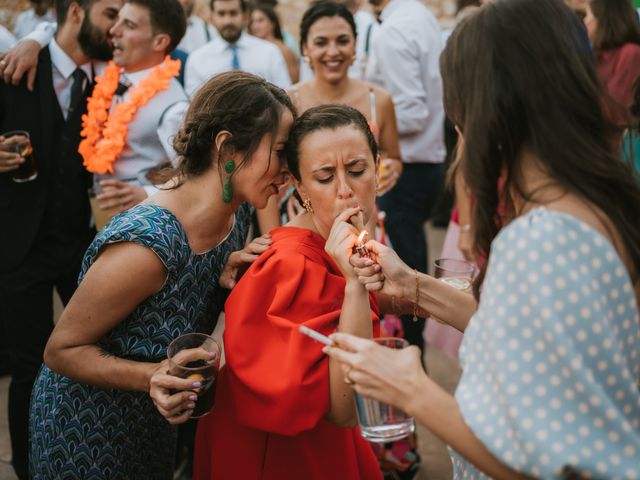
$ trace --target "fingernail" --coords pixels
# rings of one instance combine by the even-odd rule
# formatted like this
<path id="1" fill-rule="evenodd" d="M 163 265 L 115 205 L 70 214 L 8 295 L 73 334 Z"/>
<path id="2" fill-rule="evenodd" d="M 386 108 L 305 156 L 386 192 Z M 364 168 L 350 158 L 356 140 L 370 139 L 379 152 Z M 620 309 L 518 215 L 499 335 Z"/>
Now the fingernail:
<path id="1" fill-rule="evenodd" d="M 329 348 L 330 347 L 326 346 L 322 348 L 322 352 L 326 354 L 328 352 Z"/>
<path id="2" fill-rule="evenodd" d="M 202 385 L 200 384 L 202 383 L 201 382 L 197 382 L 197 381 L 192 383 L 192 387 L 196 388 L 200 388 Z"/>
<path id="3" fill-rule="evenodd" d="M 189 398 L 189 400 L 196 401 L 197 399 L 197 395 L 191 395 L 187 398 Z"/>
<path id="4" fill-rule="evenodd" d="M 365 264 L 366 266 L 370 266 L 373 265 L 374 262 L 370 259 L 366 259 L 368 260 L 365 260 Z"/>
<path id="5" fill-rule="evenodd" d="M 195 408 L 195 404 L 193 403 L 189 403 L 188 405 L 188 409 L 191 410 L 193 410 Z"/>
<path id="6" fill-rule="evenodd" d="M 192 409 L 188 409 L 187 412 L 190 417 L 192 415 L 194 410 Z"/>

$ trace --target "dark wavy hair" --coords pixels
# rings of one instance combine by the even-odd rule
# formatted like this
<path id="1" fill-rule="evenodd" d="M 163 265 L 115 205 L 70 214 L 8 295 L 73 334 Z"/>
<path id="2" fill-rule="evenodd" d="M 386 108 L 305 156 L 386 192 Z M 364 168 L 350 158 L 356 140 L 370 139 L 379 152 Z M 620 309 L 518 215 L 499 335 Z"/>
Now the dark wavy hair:
<path id="1" fill-rule="evenodd" d="M 367 120 L 360 111 L 347 105 L 339 104 L 324 104 L 307 109 L 294 123 L 290 131 L 285 150 L 289 172 L 296 180 L 300 180 L 299 157 L 300 146 L 305 137 L 319 130 L 335 130 L 342 127 L 351 126 L 362 132 L 366 139 L 375 163 L 378 155 L 378 147 Z M 295 196 L 302 203 L 301 199 L 296 191 Z"/>
<path id="2" fill-rule="evenodd" d="M 640 45 L 640 25 L 638 21 L 638 17 L 632 5 L 630 0 L 591 0 L 590 7 L 597 20 L 597 27 L 594 35 L 593 46 L 595 52 L 599 53 L 606 50 L 615 49 L 627 43 L 634 43 Z"/>
<path id="3" fill-rule="evenodd" d="M 237 71 L 219 74 L 213 77 L 201 87 L 193 98 L 186 114 L 183 126 L 173 139 L 173 146 L 179 156 L 178 172 L 182 178 L 199 176 L 210 169 L 212 155 L 219 159 L 223 155 L 239 152 L 243 153 L 243 159 L 237 167 L 235 173 L 246 163 L 258 147 L 265 134 L 270 133 L 275 139 L 283 112 L 287 110 L 296 118 L 296 111 L 285 91 L 256 75 Z M 222 145 L 220 151 L 216 151 L 215 140 L 218 133 L 226 130 L 232 134 Z M 217 169 L 222 172 L 223 162 L 217 161 Z"/>
<path id="4" fill-rule="evenodd" d="M 309 31 L 312 25 L 321 18 L 338 16 L 344 19 L 349 24 L 355 40 L 357 36 L 355 21 L 352 13 L 346 6 L 329 0 L 321 0 L 314 3 L 304 12 L 300 26 L 300 50 L 304 51 L 304 46 L 307 41 Z"/>
<path id="5" fill-rule="evenodd" d="M 272 6 L 264 3 L 260 3 L 252 8 L 252 11 L 257 11 L 261 12 L 266 16 L 273 26 L 274 32 L 274 37 L 279 40 L 283 41 L 284 39 L 281 28 L 280 21 L 276 12 Z M 249 28 L 251 31 L 251 23 Z"/>
<path id="6" fill-rule="evenodd" d="M 602 92 L 591 52 L 585 42 L 584 26 L 562 0 L 497 0 L 484 6 L 462 22 L 453 32 L 441 57 L 445 108 L 452 121 L 461 128 L 466 140 L 460 168 L 476 202 L 473 214 L 473 233 L 478 251 L 488 257 L 491 243 L 500 229 L 499 205 L 510 207 L 509 190 L 528 200 L 532 197 L 523 191 L 523 179 L 520 175 L 523 149 L 530 151 L 549 175 L 565 189 L 589 201 L 608 216 L 620 235 L 633 267 L 632 275 L 635 281 L 640 270 L 640 190 L 630 169 L 612 151 L 610 140 L 611 130 L 605 119 L 601 105 Z M 484 267 L 473 288 L 477 297 L 485 272 Z M 503 168 L 506 172 L 504 188 L 497 187 Z"/>

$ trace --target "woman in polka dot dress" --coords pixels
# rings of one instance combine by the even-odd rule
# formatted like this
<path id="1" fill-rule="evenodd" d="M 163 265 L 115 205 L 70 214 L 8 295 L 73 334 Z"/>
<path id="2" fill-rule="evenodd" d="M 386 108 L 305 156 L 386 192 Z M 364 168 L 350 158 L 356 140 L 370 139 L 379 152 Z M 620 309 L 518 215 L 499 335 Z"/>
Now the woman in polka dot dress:
<path id="1" fill-rule="evenodd" d="M 472 223 L 477 250 L 488 255 L 488 263 L 475 282 L 474 299 L 430 277 L 414 273 L 390 249 L 371 241 L 367 246 L 376 256 L 384 277 L 368 259 L 350 258 L 367 288 L 407 299 L 465 332 L 460 357 L 464 371 L 454 398 L 423 373 L 417 348 L 395 352 L 346 334 L 333 335 L 340 348 L 326 347 L 326 352 L 342 361 L 345 377 L 359 392 L 404 409 L 451 446 L 455 478 L 640 478 L 640 226 L 640 191 L 631 170 L 611 152 L 607 127 L 600 106 L 600 87 L 581 23 L 561 0 L 495 0 L 460 25 L 453 34 L 441 59 L 447 112 L 464 134 L 462 169 L 467 183 L 477 200 Z M 500 201 L 509 207 L 514 219 L 499 232 L 496 212 Z M 503 196 L 497 187 L 499 175 L 507 179 Z"/>

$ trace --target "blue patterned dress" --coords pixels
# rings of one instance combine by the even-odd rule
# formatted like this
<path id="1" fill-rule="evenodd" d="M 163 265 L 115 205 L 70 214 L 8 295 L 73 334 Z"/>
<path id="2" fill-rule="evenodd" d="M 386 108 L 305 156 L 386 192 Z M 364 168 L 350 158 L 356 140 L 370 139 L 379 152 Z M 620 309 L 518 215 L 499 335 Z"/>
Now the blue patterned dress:
<path id="1" fill-rule="evenodd" d="M 172 478 L 176 431 L 157 411 L 147 393 L 100 388 L 80 383 L 55 373 L 43 365 L 34 386 L 31 409 L 31 443 L 30 470 L 33 479 L 91 479 L 156 480 Z M 226 239 L 209 252 L 198 254 L 192 252 L 181 224 L 170 211 L 154 205 L 139 205 L 114 218 L 106 228 L 98 234 L 85 255 L 80 281 L 105 244 L 127 241 L 147 246 L 156 253 L 167 269 L 167 279 L 161 291 L 144 301 L 123 321 L 99 342 L 99 346 L 112 355 L 131 360 L 147 362 L 159 362 L 165 359 L 167 345 L 179 335 L 192 332 L 210 333 L 224 304 L 224 290 L 218 287 L 218 278 L 230 253 L 243 247 L 250 219 L 249 206 L 245 204 L 238 209 L 234 227 Z"/>
<path id="2" fill-rule="evenodd" d="M 569 215 L 538 208 L 512 222 L 496 238 L 492 245 L 490 259 L 480 304 L 465 333 L 461 353 L 463 372 L 456 394 L 463 417 L 476 436 L 500 461 L 514 469 L 536 478 L 563 479 L 565 470 L 573 470 L 582 478 L 640 479 L 640 320 L 633 285 L 624 265 L 610 242 L 590 226 Z M 452 453 L 456 479 L 488 478 L 456 454 Z"/>

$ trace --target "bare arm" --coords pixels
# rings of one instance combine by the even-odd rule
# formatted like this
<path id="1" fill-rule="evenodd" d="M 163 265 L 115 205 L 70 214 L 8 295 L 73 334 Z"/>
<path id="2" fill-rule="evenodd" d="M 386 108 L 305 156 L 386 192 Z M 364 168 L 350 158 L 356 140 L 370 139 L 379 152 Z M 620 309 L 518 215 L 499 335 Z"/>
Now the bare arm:
<path id="1" fill-rule="evenodd" d="M 110 355 L 95 344 L 121 322 L 143 301 L 161 289 L 166 277 L 166 270 L 156 255 L 149 248 L 126 242 L 107 246 L 91 267 L 64 311 L 46 346 L 44 359 L 49 368 L 76 381 L 101 387 L 127 390 L 148 391 L 151 376 L 158 368 L 158 364 L 127 360 Z"/>
<path id="2" fill-rule="evenodd" d="M 354 227 L 345 222 L 353 215 L 358 213 L 358 209 L 349 209 L 339 216 L 333 226 L 325 247 L 330 256 L 334 259 L 345 276 L 346 283 L 345 293 L 338 325 L 338 331 L 366 338 L 372 338 L 372 323 L 368 292 L 364 286 L 359 283 L 350 266 L 348 260 L 357 233 Z M 351 388 L 344 382 L 344 376 L 339 362 L 331 358 L 329 362 L 330 390 L 330 406 L 325 418 L 333 424 L 343 427 L 352 427 L 357 422 Z"/>
<path id="3" fill-rule="evenodd" d="M 419 310 L 425 311 L 461 331 L 465 330 L 469 320 L 477 308 L 477 303 L 472 295 L 458 290 L 428 275 L 418 272 L 416 281 L 416 273 L 403 262 L 392 249 L 373 240 L 366 243 L 368 250 L 373 253 L 374 261 L 367 262 L 367 259 L 360 259 L 355 255 L 351 257 L 350 261 L 360 281 L 370 291 L 375 291 L 396 299 L 398 307 L 402 313 L 411 313 L 416 302 L 416 282 L 419 289 L 418 301 L 417 306 Z M 377 265 L 381 267 L 384 278 L 384 283 L 379 281 Z"/>
<path id="4" fill-rule="evenodd" d="M 358 393 L 396 406 L 412 416 L 469 461 L 492 478 L 509 480 L 529 478 L 503 464 L 481 443 L 465 422 L 455 399 L 429 378 L 422 368 L 419 349 L 412 347 L 398 351 L 387 349 L 367 340 L 341 334 L 335 334 L 331 337 L 343 348 L 325 347 L 324 351 L 337 360 L 342 361 L 344 370 L 349 369 L 349 378 L 355 382 L 355 388 Z"/>

